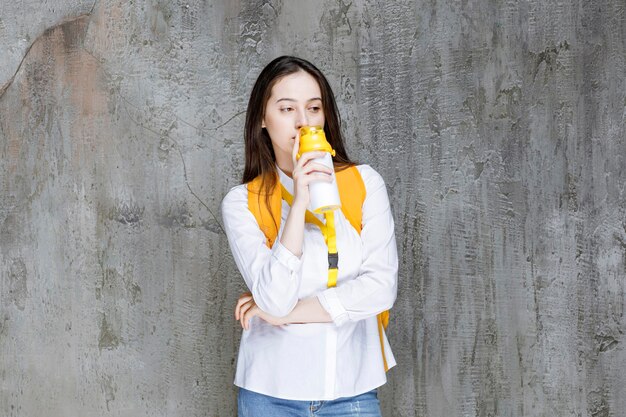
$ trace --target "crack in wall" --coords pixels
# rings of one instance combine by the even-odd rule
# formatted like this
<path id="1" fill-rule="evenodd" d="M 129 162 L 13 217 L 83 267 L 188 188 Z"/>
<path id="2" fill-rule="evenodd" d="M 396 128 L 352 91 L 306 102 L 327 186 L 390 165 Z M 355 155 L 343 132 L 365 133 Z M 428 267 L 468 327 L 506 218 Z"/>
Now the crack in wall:
<path id="1" fill-rule="evenodd" d="M 0 100 L 13 83 L 16 77 L 19 73 L 33 46 L 40 40 L 54 30 L 63 26 L 91 16 L 97 4 L 97 0 L 93 4 L 89 13 L 83 14 L 61 22 L 44 30 L 29 46 L 17 69 L 14 74 L 10 79 L 0 90 Z M 183 174 L 186 187 L 195 199 L 210 213 L 222 234 L 225 234 L 223 226 L 214 212 L 194 190 L 190 183 L 186 163 L 179 142 L 168 134 L 168 139 L 172 141 L 181 159 L 183 166 Z M 219 125 L 209 129 L 194 125 L 176 114 L 172 114 L 173 118 L 185 124 L 201 133 L 215 132 L 227 125 L 239 116 L 246 113 L 243 111 L 239 111 Z M 126 105 L 130 106 L 141 111 L 142 109 L 133 103 L 122 94 L 114 90 L 111 94 L 115 95 L 125 103 L 124 108 L 130 120 L 138 126 L 154 134 L 159 137 L 163 137 L 163 134 L 145 125 L 132 117 Z M 92 52 L 83 47 L 82 50 L 93 58 L 99 69 L 110 83 L 114 81 L 114 77 L 103 68 L 102 61 Z"/>
<path id="2" fill-rule="evenodd" d="M 201 133 L 209 133 L 217 131 L 228 124 L 237 117 L 247 112 L 244 110 L 236 113 L 224 122 L 214 127 L 208 128 L 197 126 L 181 117 L 175 113 L 171 112 L 172 117 L 176 120 L 196 130 Z M 99 68 L 108 80 L 108 81 L 113 82 L 114 78 L 111 74 L 102 67 L 102 59 L 98 58 L 94 53 L 84 48 L 83 49 L 84 52 L 93 57 L 98 64 Z M 111 92 L 132 107 L 138 110 L 142 110 L 140 106 L 133 103 L 122 94 L 118 92 L 113 91 Z"/>
<path id="3" fill-rule="evenodd" d="M 20 71 L 33 46 L 42 38 L 48 35 L 49 33 L 62 26 L 91 16 L 97 2 L 96 0 L 92 6 L 90 12 L 82 14 L 77 16 L 64 19 L 60 22 L 52 26 L 45 29 L 41 34 L 37 35 L 28 47 L 18 65 L 16 70 L 13 75 L 9 79 L 0 89 L 0 99 L 2 98 L 8 89 L 13 83 L 17 75 Z"/>
<path id="4" fill-rule="evenodd" d="M 221 233 L 225 235 L 225 231 L 219 219 L 214 212 L 198 195 L 193 189 L 189 182 L 186 164 L 179 142 L 172 137 L 167 133 L 166 137 L 174 143 L 175 147 L 179 154 L 183 165 L 183 173 L 186 186 L 195 199 L 209 212 L 220 229 Z M 214 132 L 229 124 L 233 120 L 239 116 L 246 113 L 246 111 L 239 111 L 222 123 L 211 129 L 202 128 L 191 123 L 174 113 L 172 115 L 174 119 L 183 123 L 202 133 Z M 136 125 L 152 133 L 160 138 L 165 135 L 145 125 L 132 117 L 126 105 L 124 105 L 124 110 L 131 121 Z M 86 49 L 83 50 L 95 59 L 100 69 L 109 81 L 113 81 L 114 77 L 104 69 L 101 64 L 101 60 L 90 51 Z M 140 106 L 134 104 L 122 94 L 114 91 L 113 94 L 119 98 L 126 104 L 140 111 L 142 110 Z M 174 122 L 172 120 L 171 126 Z"/>
<path id="5" fill-rule="evenodd" d="M 168 134 L 164 135 L 136 120 L 131 115 L 125 104 L 124 106 L 124 110 L 131 121 L 136 125 L 142 128 L 160 138 L 166 137 L 173 142 L 175 148 L 180 156 L 183 167 L 183 174 L 186 186 L 190 192 L 198 201 L 203 206 L 204 206 L 211 215 L 221 230 L 222 234 L 226 234 L 224 229 L 220 221 L 213 211 L 208 206 L 196 193 L 192 188 L 189 182 L 186 163 L 178 142 Z M 122 95 L 118 96 L 127 104 L 139 109 L 123 97 Z M 234 119 L 234 115 L 230 120 Z"/>

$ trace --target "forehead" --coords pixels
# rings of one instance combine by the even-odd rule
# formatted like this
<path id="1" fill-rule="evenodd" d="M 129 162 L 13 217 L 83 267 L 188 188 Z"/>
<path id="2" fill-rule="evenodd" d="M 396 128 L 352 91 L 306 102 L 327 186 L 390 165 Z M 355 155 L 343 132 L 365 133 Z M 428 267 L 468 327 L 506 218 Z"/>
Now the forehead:
<path id="1" fill-rule="evenodd" d="M 270 100 L 277 100 L 283 98 L 288 98 L 300 101 L 310 100 L 312 98 L 321 98 L 321 90 L 319 85 L 315 78 L 305 71 L 298 71 L 298 72 L 287 75 L 279 79 L 272 88 L 271 93 Z"/>

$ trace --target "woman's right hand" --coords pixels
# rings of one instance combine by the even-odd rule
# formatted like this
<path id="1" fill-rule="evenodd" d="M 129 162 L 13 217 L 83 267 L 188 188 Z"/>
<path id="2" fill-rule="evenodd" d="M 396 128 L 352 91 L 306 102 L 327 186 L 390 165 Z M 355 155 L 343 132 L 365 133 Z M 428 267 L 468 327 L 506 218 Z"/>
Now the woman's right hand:
<path id="1" fill-rule="evenodd" d="M 332 171 L 324 165 L 312 161 L 313 159 L 325 156 L 323 152 L 319 151 L 315 152 L 306 152 L 296 161 L 299 144 L 299 134 L 296 138 L 292 155 L 294 166 L 292 173 L 292 177 L 294 185 L 294 198 L 280 238 L 280 243 L 294 255 L 299 258 L 302 254 L 302 246 L 304 233 L 305 213 L 310 201 L 309 184 L 315 181 L 325 181 L 332 182 Z"/>
<path id="2" fill-rule="evenodd" d="M 292 174 L 292 178 L 294 182 L 294 201 L 292 207 L 298 205 L 306 208 L 309 204 L 310 199 L 309 188 L 309 184 L 316 181 L 321 181 L 332 182 L 332 170 L 326 166 L 322 164 L 311 161 L 322 157 L 326 154 L 322 151 L 305 152 L 297 160 L 297 155 L 299 147 L 299 134 L 296 138 L 292 155 L 294 163 L 294 168 Z"/>

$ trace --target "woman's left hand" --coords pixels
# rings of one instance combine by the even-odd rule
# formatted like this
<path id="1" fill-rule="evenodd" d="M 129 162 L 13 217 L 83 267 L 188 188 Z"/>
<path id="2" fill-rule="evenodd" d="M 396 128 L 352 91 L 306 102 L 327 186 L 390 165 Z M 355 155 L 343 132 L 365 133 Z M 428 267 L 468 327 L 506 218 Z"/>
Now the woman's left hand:
<path id="1" fill-rule="evenodd" d="M 281 318 L 270 315 L 257 306 L 251 293 L 248 292 L 241 295 L 239 298 L 235 308 L 235 319 L 240 321 L 241 325 L 244 330 L 249 330 L 251 317 L 257 316 L 270 324 L 278 326 L 281 325 L 286 324 L 285 318 Z"/>

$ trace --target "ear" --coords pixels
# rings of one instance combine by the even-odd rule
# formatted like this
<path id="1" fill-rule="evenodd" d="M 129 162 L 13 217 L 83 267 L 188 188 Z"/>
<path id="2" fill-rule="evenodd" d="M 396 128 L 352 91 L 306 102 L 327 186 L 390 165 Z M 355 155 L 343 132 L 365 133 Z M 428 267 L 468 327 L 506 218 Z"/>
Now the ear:
<path id="1" fill-rule="evenodd" d="M 262 127 L 261 125 L 262 129 L 266 128 L 265 122 L 263 117 L 262 122 Z"/>

